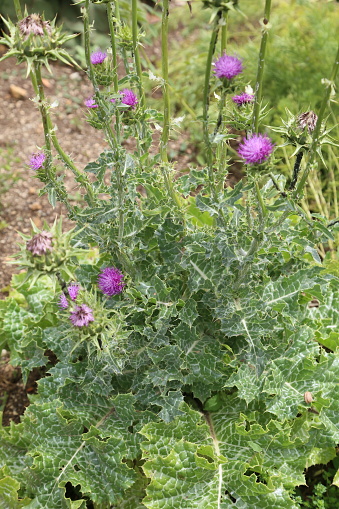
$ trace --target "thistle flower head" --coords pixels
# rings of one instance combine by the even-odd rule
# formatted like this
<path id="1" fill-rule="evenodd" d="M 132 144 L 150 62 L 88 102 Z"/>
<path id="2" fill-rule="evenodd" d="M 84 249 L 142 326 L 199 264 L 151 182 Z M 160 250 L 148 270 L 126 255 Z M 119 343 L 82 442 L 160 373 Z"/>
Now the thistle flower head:
<path id="1" fill-rule="evenodd" d="M 46 158 L 45 154 L 43 152 L 33 153 L 30 159 L 29 165 L 32 170 L 37 170 L 42 168 Z"/>
<path id="2" fill-rule="evenodd" d="M 30 34 L 38 35 L 39 36 L 43 36 L 45 32 L 51 35 L 52 29 L 49 22 L 44 20 L 40 14 L 31 14 L 22 19 L 18 24 L 19 30 L 26 40 Z"/>
<path id="3" fill-rule="evenodd" d="M 124 89 L 119 93 L 122 95 L 121 103 L 131 107 L 131 109 L 135 109 L 135 107 L 138 103 L 138 101 L 137 97 L 131 89 L 126 89 L 128 88 Z"/>
<path id="4" fill-rule="evenodd" d="M 99 275 L 98 280 L 98 285 L 101 291 L 105 294 L 109 296 L 117 295 L 123 291 L 125 284 L 123 280 L 124 276 L 117 268 L 113 267 L 108 267 L 103 269 Z"/>
<path id="5" fill-rule="evenodd" d="M 267 160 L 271 154 L 274 148 L 274 145 L 271 140 L 267 135 L 257 134 L 253 134 L 250 138 L 244 139 L 242 143 L 239 147 L 238 153 L 244 160 L 248 164 L 260 164 Z"/>
<path id="6" fill-rule="evenodd" d="M 229 80 L 233 78 L 242 72 L 243 68 L 242 61 L 236 57 L 230 55 L 224 54 L 218 59 L 214 62 L 214 75 L 221 79 L 225 78 Z"/>
<path id="7" fill-rule="evenodd" d="M 75 283 L 73 283 L 67 287 L 67 290 L 70 297 L 73 302 L 77 298 L 80 288 L 79 284 Z"/>
<path id="8" fill-rule="evenodd" d="M 74 310 L 69 317 L 73 325 L 79 327 L 88 326 L 90 322 L 94 321 L 93 311 L 90 307 L 85 304 L 81 304 L 83 305 L 76 306 Z"/>
<path id="9" fill-rule="evenodd" d="M 250 103 L 254 101 L 254 95 L 243 92 L 242 94 L 238 95 L 232 97 L 233 102 L 240 106 L 244 104 Z"/>
<path id="10" fill-rule="evenodd" d="M 95 103 L 95 99 L 93 97 L 86 99 L 84 102 L 85 106 L 89 108 L 96 108 L 99 106 Z"/>
<path id="11" fill-rule="evenodd" d="M 46 231 L 42 231 L 35 235 L 28 242 L 27 240 L 26 246 L 27 250 L 31 251 L 34 256 L 40 256 L 44 254 L 49 250 L 50 252 L 52 249 L 52 234 Z"/>
<path id="12" fill-rule="evenodd" d="M 103 63 L 104 61 L 107 57 L 107 53 L 105 52 L 99 51 L 95 51 L 97 52 L 93 52 L 90 57 L 90 60 L 93 65 L 97 65 Z"/>
<path id="13" fill-rule="evenodd" d="M 58 304 L 60 308 L 65 309 L 68 307 L 68 302 L 66 297 L 64 293 L 62 292 L 60 296 Z"/>
<path id="14" fill-rule="evenodd" d="M 313 111 L 309 111 L 303 113 L 299 115 L 297 119 L 298 125 L 299 128 L 304 129 L 306 126 L 309 133 L 313 132 L 315 128 L 318 118 L 318 117 Z"/>

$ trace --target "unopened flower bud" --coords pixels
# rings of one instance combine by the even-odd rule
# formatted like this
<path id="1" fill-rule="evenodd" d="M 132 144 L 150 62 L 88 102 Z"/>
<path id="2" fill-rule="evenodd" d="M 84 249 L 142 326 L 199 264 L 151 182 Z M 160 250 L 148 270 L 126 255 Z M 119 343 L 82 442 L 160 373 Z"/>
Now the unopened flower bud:
<path id="1" fill-rule="evenodd" d="M 311 392 L 307 391 L 304 394 L 304 400 L 306 404 L 309 404 L 313 402 L 313 397 Z"/>
<path id="2" fill-rule="evenodd" d="M 309 133 L 313 132 L 315 128 L 318 118 L 316 114 L 312 111 L 308 111 L 303 113 L 298 116 L 298 126 L 303 130 L 306 126 L 307 128 Z"/>
<path id="3" fill-rule="evenodd" d="M 39 36 L 43 36 L 46 31 L 50 35 L 52 30 L 49 22 L 44 20 L 43 19 L 40 14 L 31 14 L 22 19 L 18 24 L 20 31 L 24 36 L 26 40 L 30 34 L 38 35 Z"/>
<path id="4" fill-rule="evenodd" d="M 52 235 L 50 232 L 43 231 L 33 236 L 31 240 L 27 241 L 27 245 L 26 243 L 27 250 L 31 251 L 34 256 L 40 256 L 44 254 L 49 250 L 50 252 L 52 249 Z"/>

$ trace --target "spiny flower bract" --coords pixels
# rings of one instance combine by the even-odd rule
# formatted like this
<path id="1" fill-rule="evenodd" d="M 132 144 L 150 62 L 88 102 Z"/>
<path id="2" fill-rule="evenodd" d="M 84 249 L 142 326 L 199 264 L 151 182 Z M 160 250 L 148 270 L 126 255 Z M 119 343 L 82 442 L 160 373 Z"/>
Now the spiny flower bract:
<path id="1" fill-rule="evenodd" d="M 244 93 L 232 97 L 233 102 L 240 106 L 244 104 L 250 103 L 254 101 L 254 95 L 252 94 L 248 94 L 244 92 Z"/>
<path id="2" fill-rule="evenodd" d="M 52 234 L 46 231 L 42 231 L 35 235 L 26 243 L 26 247 L 28 251 L 31 251 L 34 256 L 40 256 L 44 254 L 49 250 L 50 252 L 52 249 Z"/>
<path id="3" fill-rule="evenodd" d="M 30 159 L 29 165 L 32 170 L 37 170 L 42 168 L 46 158 L 45 154 L 43 152 L 33 153 Z"/>
<path id="4" fill-rule="evenodd" d="M 242 61 L 236 57 L 230 55 L 224 54 L 218 59 L 214 62 L 214 73 L 217 77 L 221 79 L 225 78 L 230 80 L 241 73 L 243 69 Z"/>
<path id="5" fill-rule="evenodd" d="M 125 284 L 123 280 L 125 276 L 117 268 L 113 267 L 107 267 L 100 272 L 98 279 L 98 285 L 101 291 L 105 294 L 109 296 L 117 295 L 123 291 Z"/>
<path id="6" fill-rule="evenodd" d="M 90 307 L 85 304 L 81 304 L 81 305 L 75 307 L 74 311 L 71 313 L 70 317 L 69 317 L 73 325 L 79 327 L 88 326 L 90 322 L 94 321 L 93 311 Z"/>
<path id="7" fill-rule="evenodd" d="M 107 52 L 97 51 L 95 52 L 93 52 L 90 57 L 91 62 L 93 65 L 97 65 L 103 63 L 107 56 Z"/>
<path id="8" fill-rule="evenodd" d="M 244 139 L 242 143 L 239 147 L 238 153 L 244 160 L 248 164 L 260 164 L 267 160 L 271 154 L 274 148 L 274 145 L 271 140 L 267 135 L 259 134 L 253 134 L 250 138 Z"/>

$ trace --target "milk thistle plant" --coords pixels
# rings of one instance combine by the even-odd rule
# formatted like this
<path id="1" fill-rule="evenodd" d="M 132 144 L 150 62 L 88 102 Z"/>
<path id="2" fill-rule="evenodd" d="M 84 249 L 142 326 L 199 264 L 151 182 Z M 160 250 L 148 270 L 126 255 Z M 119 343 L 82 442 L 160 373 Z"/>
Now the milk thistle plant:
<path id="1" fill-rule="evenodd" d="M 144 86 L 149 74 L 140 57 L 141 32 L 137 20 L 137 0 L 131 0 L 131 22 L 125 25 L 120 18 L 120 0 L 99 2 L 106 5 L 109 27 L 106 47 L 92 48 L 89 0 L 81 0 L 88 79 L 94 84 L 91 98 L 84 98 L 88 123 L 102 131 L 108 148 L 81 170 L 58 142 L 50 104 L 45 97 L 40 68 L 52 58 L 71 61 L 55 42 L 64 40 L 60 29 L 36 14 L 23 14 L 16 0 L 18 22 L 6 22 L 11 32 L 0 41 L 9 46 L 9 54 L 27 63 L 43 125 L 45 142 L 28 162 L 30 171 L 41 180 L 53 206 L 57 200 L 63 202 L 77 227 L 65 235 L 60 221 L 26 236 L 16 260 L 24 271 L 13 278 L 11 295 L 0 305 L 0 344 L 11 351 L 11 362 L 21 367 L 25 382 L 32 368 L 41 369 L 43 375 L 20 423 L 0 430 L 0 507 L 32 508 L 228 509 L 294 509 L 302 506 L 293 489 L 305 483 L 305 468 L 334 460 L 339 439 L 338 418 L 339 279 L 323 262 L 316 247 L 332 238 L 338 219 L 328 222 L 318 214 L 310 219 L 300 206 L 309 173 L 316 171 L 322 143 L 333 143 L 326 130 L 326 108 L 335 86 L 339 56 L 333 54 L 334 66 L 324 78 L 324 96 L 319 110 L 294 111 L 279 129 L 284 142 L 296 146 L 294 172 L 287 177 L 275 169 L 280 144 L 262 120 L 266 112 L 262 84 L 272 2 L 267 0 L 261 18 L 262 37 L 252 94 L 240 78 L 247 62 L 227 49 L 228 23 L 239 2 L 222 0 L 198 2 L 211 11 L 211 42 L 207 49 L 202 126 L 206 148 L 206 166 L 179 177 L 167 154 L 172 127 L 168 65 L 169 25 L 172 11 L 169 0 L 161 0 L 162 112 L 148 108 Z M 85 205 L 70 204 L 61 173 L 56 174 L 56 158 L 71 172 L 84 195 Z M 232 188 L 224 184 L 233 160 L 243 164 L 245 177 Z M 32 18 L 39 21 L 39 31 L 27 34 Z M 162 125 L 158 151 L 152 129 Z M 217 112 L 210 102 L 213 89 L 218 99 Z M 121 60 L 126 74 L 116 74 Z M 238 138 L 237 151 L 228 141 Z M 128 137 L 136 143 L 123 144 Z M 338 473 L 332 483 L 338 485 Z"/>

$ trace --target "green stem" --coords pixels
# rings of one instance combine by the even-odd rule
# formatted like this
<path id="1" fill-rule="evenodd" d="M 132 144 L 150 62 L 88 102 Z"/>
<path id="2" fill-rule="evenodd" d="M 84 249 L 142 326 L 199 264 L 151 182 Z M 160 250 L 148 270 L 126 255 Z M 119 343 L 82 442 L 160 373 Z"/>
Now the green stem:
<path id="1" fill-rule="evenodd" d="M 293 195 L 294 198 L 298 198 L 304 187 L 306 183 L 308 176 L 310 172 L 313 167 L 315 161 L 319 140 L 321 130 L 321 126 L 325 112 L 330 96 L 332 87 L 334 85 L 338 71 L 339 65 L 339 44 L 338 48 L 330 79 L 326 86 L 327 86 L 326 91 L 323 98 L 318 116 L 317 122 L 313 133 L 309 156 L 307 165 L 302 176 L 298 185 Z"/>
<path id="2" fill-rule="evenodd" d="M 263 219 L 264 218 L 267 216 L 267 210 L 261 194 L 260 190 L 257 179 L 255 182 L 255 189 L 258 201 L 260 213 L 260 215 Z"/>
<path id="3" fill-rule="evenodd" d="M 48 115 L 48 111 L 44 91 L 44 87 L 42 82 L 41 71 L 41 63 L 34 61 L 33 64 L 33 84 L 34 88 L 37 93 L 39 100 L 39 108 L 42 120 L 44 133 L 45 142 L 46 150 L 45 148 L 46 156 L 46 165 L 45 165 L 48 177 L 51 180 L 53 176 L 51 167 L 52 159 L 52 152 L 51 133 L 49 127 Z"/>
<path id="4" fill-rule="evenodd" d="M 298 178 L 299 173 L 300 171 L 300 167 L 304 152 L 301 149 L 296 156 L 295 164 L 293 170 L 293 174 L 291 182 L 289 188 L 289 190 L 293 190 L 295 188 Z"/>
<path id="5" fill-rule="evenodd" d="M 221 54 L 225 53 L 227 50 L 227 32 L 228 14 L 228 10 L 222 12 L 222 19 L 221 38 Z"/>
<path id="6" fill-rule="evenodd" d="M 43 178 L 43 182 L 52 184 L 58 199 L 64 203 L 68 211 L 71 212 L 72 208 L 68 200 L 67 193 L 63 185 L 61 185 L 56 178 L 52 165 L 52 153 L 53 131 L 47 105 L 41 74 L 41 63 L 34 61 L 33 64 L 33 70 L 30 74 L 34 90 L 39 99 L 39 108 L 42 120 L 45 140 L 45 146 L 46 162 L 44 166 L 46 171 L 46 181 Z"/>
<path id="7" fill-rule="evenodd" d="M 56 136 L 55 131 L 49 112 L 45 97 L 41 74 L 41 65 L 35 61 L 33 65 L 34 71 L 31 75 L 33 86 L 39 97 L 39 105 L 44 129 L 47 154 L 47 159 L 51 158 L 51 141 L 60 157 L 68 168 L 74 173 L 77 181 L 83 185 L 86 190 L 90 204 L 94 204 L 95 200 L 92 188 L 85 175 L 77 169 L 72 160 L 63 150 L 60 145 Z M 53 180 L 54 176 L 52 175 L 52 171 L 48 169 L 49 173 L 49 177 Z M 47 161 L 47 169 L 51 164 Z"/>
<path id="8" fill-rule="evenodd" d="M 14 5 L 16 13 L 19 22 L 23 17 L 22 11 L 21 9 L 20 0 L 14 0 Z"/>
<path id="9" fill-rule="evenodd" d="M 259 56 L 257 73 L 255 91 L 255 95 L 253 112 L 252 121 L 252 132 L 258 133 L 259 124 L 260 102 L 261 104 L 262 92 L 263 78 L 265 59 L 266 50 L 268 37 L 268 30 L 266 26 L 263 29 L 260 49 Z M 271 6 L 271 0 L 266 0 L 265 5 L 264 17 L 263 24 L 266 25 L 269 23 Z"/>
<path id="10" fill-rule="evenodd" d="M 114 90 L 115 93 L 118 93 L 118 74 L 117 69 L 118 65 L 117 60 L 117 52 L 115 34 L 115 29 L 113 21 L 113 15 L 112 2 L 108 2 L 107 5 L 107 14 L 109 26 L 111 40 L 112 56 L 114 72 L 114 78 L 113 82 Z"/>
<path id="11" fill-rule="evenodd" d="M 137 11 L 137 0 L 132 0 L 132 28 L 133 48 L 133 52 L 135 61 L 135 65 L 138 78 L 138 85 L 140 97 L 140 103 L 142 108 L 146 107 L 145 106 L 145 98 L 142 83 L 142 73 L 138 43 L 138 34 Z"/>
<path id="12" fill-rule="evenodd" d="M 169 136 L 170 108 L 170 100 L 168 86 L 168 27 L 169 5 L 169 0 L 163 0 L 162 13 L 162 27 L 161 36 L 162 58 L 162 72 L 163 84 L 162 88 L 164 107 L 164 112 L 163 129 L 160 144 L 160 153 L 163 163 L 167 163 L 168 159 L 167 148 Z"/>
<path id="13" fill-rule="evenodd" d="M 209 177 L 209 184 L 211 192 L 216 199 L 215 180 L 212 161 L 213 157 L 211 141 L 209 135 L 208 122 L 210 84 L 210 78 L 212 61 L 216 46 L 219 29 L 219 22 L 222 12 L 218 11 L 213 24 L 206 65 L 203 98 L 203 131 L 207 154 L 207 162 Z"/>

